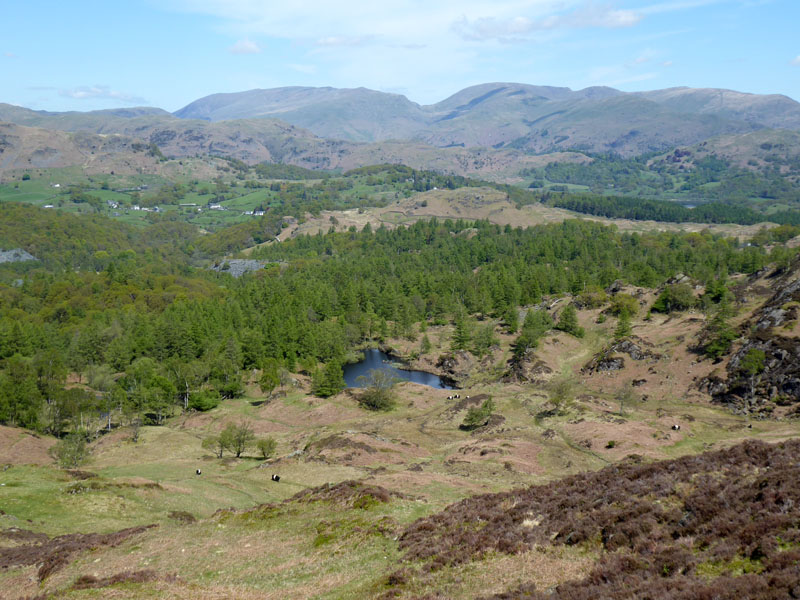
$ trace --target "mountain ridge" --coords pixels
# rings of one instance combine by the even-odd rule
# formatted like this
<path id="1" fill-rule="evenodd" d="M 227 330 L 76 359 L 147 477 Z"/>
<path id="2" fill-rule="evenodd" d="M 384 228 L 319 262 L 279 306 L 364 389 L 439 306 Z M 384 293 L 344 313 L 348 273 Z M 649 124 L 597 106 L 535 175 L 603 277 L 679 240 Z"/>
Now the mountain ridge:
<path id="1" fill-rule="evenodd" d="M 800 104 L 785 96 L 751 94 L 724 89 L 683 87 L 641 92 L 627 92 L 599 86 L 582 89 L 503 82 L 493 82 L 468 87 L 435 104 L 419 105 L 400 95 L 359 88 L 350 89 L 289 87 L 211 95 L 194 101 L 174 113 L 178 118 L 196 118 L 212 121 L 270 116 L 307 129 L 322 137 L 368 142 L 403 139 L 417 140 L 439 147 L 509 146 L 536 153 L 570 149 L 584 149 L 594 152 L 614 151 L 626 155 L 635 155 L 699 142 L 714 136 L 748 132 L 763 128 L 800 129 Z M 632 121 L 636 126 L 626 128 Z"/>
<path id="2" fill-rule="evenodd" d="M 764 129 L 800 130 L 800 103 L 779 94 L 760 95 L 722 89 L 680 87 L 638 92 L 625 92 L 609 87 L 596 86 L 582 89 L 503 82 L 493 82 L 467 87 L 434 104 L 420 105 L 403 96 L 364 88 L 307 87 L 295 86 L 214 94 L 197 99 L 171 114 L 157 108 L 139 107 L 98 111 L 56 113 L 0 104 L 0 119 L 21 125 L 68 131 L 89 130 L 97 134 L 116 133 L 136 135 L 131 126 L 175 128 L 177 122 L 196 120 L 212 123 L 238 123 L 245 138 L 253 120 L 277 119 L 327 140 L 361 143 L 407 141 L 439 147 L 510 149 L 536 154 L 577 150 L 592 153 L 612 153 L 630 157 L 696 144 L 718 136 L 745 134 Z"/>

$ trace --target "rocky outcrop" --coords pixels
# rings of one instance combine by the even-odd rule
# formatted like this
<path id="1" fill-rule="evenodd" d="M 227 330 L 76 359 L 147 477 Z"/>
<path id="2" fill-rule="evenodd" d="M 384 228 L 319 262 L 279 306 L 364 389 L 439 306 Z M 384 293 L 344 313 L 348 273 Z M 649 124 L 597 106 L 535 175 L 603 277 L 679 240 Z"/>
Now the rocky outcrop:
<path id="1" fill-rule="evenodd" d="M 257 271 L 262 269 L 266 263 L 262 261 L 246 259 L 231 259 L 229 260 L 225 260 L 211 267 L 211 269 L 220 272 L 228 273 L 237 278 L 249 272 Z"/>
<path id="2" fill-rule="evenodd" d="M 631 359 L 637 361 L 646 360 L 652 362 L 663 359 L 662 355 L 652 350 L 652 344 L 635 335 L 613 343 L 606 349 L 594 356 L 590 362 L 581 370 L 585 373 L 604 372 L 615 371 L 624 368 L 625 362 L 623 355 L 627 355 Z"/>
<path id="3" fill-rule="evenodd" d="M 32 261 L 37 261 L 38 259 L 26 251 L 20 248 L 17 248 L 6 251 L 0 250 L 0 263 L 10 263 Z"/>
<path id="4" fill-rule="evenodd" d="M 741 327 L 745 340 L 729 361 L 724 374 L 717 373 L 703 379 L 699 385 L 700 389 L 710 394 L 715 402 L 725 404 L 736 413 L 757 418 L 765 418 L 774 415 L 800 416 L 800 339 L 791 334 L 800 312 L 800 261 L 796 261 L 791 269 L 773 283 L 774 294 Z M 789 410 L 779 410 L 780 407 L 790 407 Z"/>
<path id="5" fill-rule="evenodd" d="M 727 405 L 734 413 L 760 418 L 772 416 L 778 406 L 795 406 L 800 409 L 800 339 L 771 334 L 768 330 L 759 330 L 742 345 L 728 363 L 726 376 L 711 375 L 700 382 L 700 389 L 710 394 L 715 401 Z M 742 366 L 747 357 L 755 353 L 758 357 L 763 352 L 763 361 L 759 369 L 747 369 Z M 790 412 L 800 413 L 799 409 Z"/>
<path id="6" fill-rule="evenodd" d="M 461 382 L 466 381 L 469 377 L 471 370 L 475 367 L 476 362 L 473 356 L 469 352 L 462 350 L 450 352 L 441 355 L 435 365 L 439 371 L 446 379 L 455 383 L 457 388 Z"/>
<path id="7" fill-rule="evenodd" d="M 521 383 L 541 383 L 547 380 L 552 373 L 552 369 L 543 361 L 536 356 L 531 349 L 521 357 L 513 357 L 508 364 L 508 370 L 503 380 L 506 382 Z"/>

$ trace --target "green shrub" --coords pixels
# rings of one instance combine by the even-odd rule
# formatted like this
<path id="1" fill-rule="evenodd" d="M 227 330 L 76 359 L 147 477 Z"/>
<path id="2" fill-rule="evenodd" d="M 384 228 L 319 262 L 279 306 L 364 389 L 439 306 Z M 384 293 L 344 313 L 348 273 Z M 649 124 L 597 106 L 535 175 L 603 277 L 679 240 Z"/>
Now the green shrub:
<path id="1" fill-rule="evenodd" d="M 277 447 L 277 443 L 275 439 L 271 437 L 263 438 L 257 440 L 256 445 L 258 450 L 261 455 L 265 460 L 271 457 L 275 452 Z"/>
<path id="2" fill-rule="evenodd" d="M 586 308 L 591 309 L 599 308 L 608 302 L 608 295 L 603 289 L 590 289 L 579 294 L 577 300 L 580 305 Z"/>
<path id="3" fill-rule="evenodd" d="M 663 313 L 667 313 L 686 310 L 695 306 L 696 302 L 691 286 L 685 283 L 668 285 L 658 297 L 653 305 L 651 310 Z"/>
<path id="4" fill-rule="evenodd" d="M 563 331 L 578 338 L 584 337 L 585 333 L 584 329 L 578 324 L 577 316 L 577 312 L 573 304 L 568 304 L 562 311 L 555 329 Z"/>
<path id="5" fill-rule="evenodd" d="M 460 427 L 460 429 L 470 431 L 487 424 L 495 407 L 492 399 L 489 398 L 484 401 L 480 407 L 474 407 L 469 409 L 465 418 Z"/>
<path id="6" fill-rule="evenodd" d="M 610 303 L 609 312 L 616 316 L 626 313 L 631 316 L 635 316 L 637 314 L 639 305 L 638 300 L 632 295 L 624 293 L 618 293 L 613 296 Z"/>
<path id="7" fill-rule="evenodd" d="M 210 410 L 217 407 L 219 404 L 221 399 L 218 393 L 210 390 L 203 390 L 201 391 L 191 393 L 189 397 L 188 408 L 202 412 Z"/>
<path id="8" fill-rule="evenodd" d="M 752 377 L 760 373 L 764 370 L 766 356 L 764 351 L 756 348 L 750 348 L 747 352 L 741 359 L 739 363 L 739 369 L 744 375 Z"/>
<path id="9" fill-rule="evenodd" d="M 79 432 L 74 432 L 58 442 L 52 449 L 52 454 L 62 468 L 75 468 L 83 464 L 88 458 L 90 454 L 90 450 L 87 444 L 85 435 Z"/>
<path id="10" fill-rule="evenodd" d="M 391 372 L 385 369 L 374 369 L 369 371 L 368 376 L 361 376 L 357 379 L 366 387 L 358 399 L 359 405 L 363 408 L 374 411 L 389 411 L 393 409 L 396 402 L 395 398 L 394 387 L 398 381 Z"/>

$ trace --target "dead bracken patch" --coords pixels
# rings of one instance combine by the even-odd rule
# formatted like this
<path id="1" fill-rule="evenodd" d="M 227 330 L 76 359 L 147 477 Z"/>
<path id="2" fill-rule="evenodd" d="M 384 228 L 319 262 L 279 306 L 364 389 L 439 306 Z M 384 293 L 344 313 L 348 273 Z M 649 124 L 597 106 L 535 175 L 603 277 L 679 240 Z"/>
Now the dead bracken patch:
<path id="1" fill-rule="evenodd" d="M 461 399 L 449 409 L 452 412 L 459 412 L 475 406 L 479 406 L 490 397 L 486 394 L 478 394 L 478 395 L 467 397 Z"/>
<path id="2" fill-rule="evenodd" d="M 53 460 L 48 451 L 56 440 L 48 436 L 40 436 L 34 433 L 13 427 L 0 425 L 0 464 L 17 465 L 29 464 L 44 465 L 52 464 Z"/>
<path id="3" fill-rule="evenodd" d="M 378 451 L 375 448 L 363 442 L 352 440 L 344 436 L 335 434 L 314 442 L 308 445 L 305 450 L 311 458 L 317 456 L 324 450 L 360 450 L 369 453 L 374 453 Z"/>
<path id="4" fill-rule="evenodd" d="M 171 511 L 168 516 L 170 518 L 185 524 L 191 524 L 197 521 L 196 517 L 192 514 L 186 511 Z"/>
<path id="5" fill-rule="evenodd" d="M 145 583 L 159 580 L 172 581 L 176 580 L 175 576 L 169 575 L 161 578 L 153 569 L 146 569 L 144 570 L 118 573 L 108 577 L 98 578 L 91 575 L 83 575 L 79 577 L 71 587 L 72 590 L 96 589 L 103 588 L 118 584 L 127 583 Z"/>
<path id="6" fill-rule="evenodd" d="M 79 494 L 94 491 L 134 489 L 157 490 L 163 491 L 164 489 L 158 482 L 119 482 L 121 483 L 90 480 L 83 480 L 72 484 L 65 489 L 65 492 L 69 494 Z"/>
<path id="7" fill-rule="evenodd" d="M 17 528 L 9 528 L 4 530 L 0 531 L 0 538 L 21 543 L 31 543 L 35 542 L 39 543 L 47 541 L 50 538 L 45 534 Z"/>
<path id="8" fill-rule="evenodd" d="M 74 479 L 79 480 L 83 480 L 96 478 L 99 476 L 96 474 L 91 472 L 80 470 L 74 469 L 65 471 Z"/>
<path id="9" fill-rule="evenodd" d="M 0 568 L 5 569 L 12 567 L 40 565 L 37 578 L 41 581 L 68 564 L 72 555 L 82 551 L 104 547 L 114 547 L 131 537 L 139 534 L 158 525 L 149 525 L 124 529 L 115 533 L 103 534 L 92 533 L 88 534 L 75 533 L 49 538 L 40 534 L 33 534 L 37 537 L 28 536 L 32 543 L 10 547 L 0 548 Z"/>
<path id="10" fill-rule="evenodd" d="M 407 560 L 421 560 L 431 570 L 475 560 L 490 552 L 518 554 L 537 546 L 586 544 L 603 552 L 592 573 L 583 580 L 565 583 L 546 594 L 526 585 L 494 598 L 519 598 L 587 600 L 595 598 L 770 598 L 800 598 L 800 461 L 800 439 L 775 445 L 750 440 L 730 449 L 650 464 L 630 460 L 593 473 L 581 473 L 556 482 L 515 491 L 473 497 L 450 506 L 444 511 L 411 524 L 399 539 Z"/>

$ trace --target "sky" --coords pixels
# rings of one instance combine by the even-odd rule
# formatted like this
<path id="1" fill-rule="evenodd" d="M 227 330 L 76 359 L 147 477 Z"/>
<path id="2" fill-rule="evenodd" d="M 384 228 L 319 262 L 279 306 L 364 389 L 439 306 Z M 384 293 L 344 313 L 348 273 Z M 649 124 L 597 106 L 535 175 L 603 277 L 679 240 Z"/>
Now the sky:
<path id="1" fill-rule="evenodd" d="M 364 87 L 403 95 L 420 104 L 433 104 L 469 86 L 490 82 L 509 82 L 582 88 L 602 85 L 633 92 L 679 86 L 726 88 L 745 92 L 784 94 L 800 102 L 800 0 L 394 0 L 390 2 L 353 0 L 0 0 L 0 102 L 53 111 L 155 106 L 172 112 L 199 98 L 214 93 L 289 86 Z"/>

